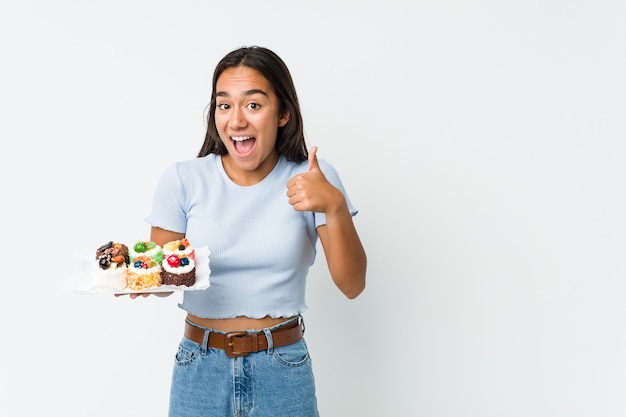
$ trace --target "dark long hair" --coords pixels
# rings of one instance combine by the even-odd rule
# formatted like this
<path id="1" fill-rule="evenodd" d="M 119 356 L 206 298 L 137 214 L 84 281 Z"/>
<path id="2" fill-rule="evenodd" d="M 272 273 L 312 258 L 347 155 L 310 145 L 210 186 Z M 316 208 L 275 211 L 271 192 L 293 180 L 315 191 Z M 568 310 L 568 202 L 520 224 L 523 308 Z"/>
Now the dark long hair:
<path id="1" fill-rule="evenodd" d="M 304 162 L 308 156 L 305 142 L 302 117 L 299 102 L 291 75 L 284 61 L 275 53 L 267 48 L 256 46 L 244 46 L 227 54 L 218 64 L 215 69 L 212 82 L 212 92 L 207 119 L 207 129 L 204 142 L 197 156 L 202 157 L 212 153 L 222 155 L 228 152 L 220 138 L 215 123 L 216 97 L 216 84 L 219 77 L 225 70 L 234 67 L 245 66 L 257 71 L 267 79 L 272 86 L 280 104 L 279 113 L 289 112 L 289 119 L 285 126 L 279 127 L 277 135 L 276 146 L 279 155 L 284 155 L 289 161 Z"/>

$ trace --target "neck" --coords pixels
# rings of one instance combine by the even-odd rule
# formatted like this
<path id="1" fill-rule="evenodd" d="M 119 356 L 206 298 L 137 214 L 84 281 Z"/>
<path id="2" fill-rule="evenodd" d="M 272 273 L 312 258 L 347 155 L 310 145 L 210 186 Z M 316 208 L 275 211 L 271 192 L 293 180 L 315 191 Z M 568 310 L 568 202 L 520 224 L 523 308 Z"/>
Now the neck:
<path id="1" fill-rule="evenodd" d="M 229 154 L 222 155 L 221 157 L 224 170 L 228 176 L 235 184 L 243 186 L 249 186 L 257 184 L 267 177 L 277 164 L 280 156 L 274 152 L 265 159 L 255 168 L 251 169 L 247 169 L 238 165 Z"/>

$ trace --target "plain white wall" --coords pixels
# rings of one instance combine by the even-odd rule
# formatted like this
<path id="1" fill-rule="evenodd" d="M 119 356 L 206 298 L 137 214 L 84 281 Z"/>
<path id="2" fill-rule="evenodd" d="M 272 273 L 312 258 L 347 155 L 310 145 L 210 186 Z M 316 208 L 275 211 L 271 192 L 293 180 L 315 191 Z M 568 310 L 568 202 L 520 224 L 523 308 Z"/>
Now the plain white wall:
<path id="1" fill-rule="evenodd" d="M 1 306 L 0 414 L 16 416 L 165 416 L 173 355 L 182 332 L 183 314 L 177 307 L 178 297 L 133 300 L 103 296 L 81 296 L 61 291 L 75 247 L 94 247 L 109 239 L 130 241 L 148 236 L 148 225 L 144 222 L 158 174 L 173 161 L 195 157 L 203 139 L 205 107 L 209 101 L 212 70 L 222 55 L 242 45 L 260 44 L 279 52 L 291 69 L 301 101 L 309 144 L 337 168 L 359 213 L 355 220 L 369 256 L 368 287 L 359 299 L 348 301 L 332 285 L 323 261 L 312 269 L 308 286 L 307 335 L 317 379 L 320 411 L 324 417 L 411 416 L 445 417 L 626 416 L 625 246 L 624 150 L 626 102 L 626 8 L 620 1 L 362 1 L 358 3 L 265 1 L 40 1 L 4 2 L 0 8 L 0 114 L 4 293 Z"/>

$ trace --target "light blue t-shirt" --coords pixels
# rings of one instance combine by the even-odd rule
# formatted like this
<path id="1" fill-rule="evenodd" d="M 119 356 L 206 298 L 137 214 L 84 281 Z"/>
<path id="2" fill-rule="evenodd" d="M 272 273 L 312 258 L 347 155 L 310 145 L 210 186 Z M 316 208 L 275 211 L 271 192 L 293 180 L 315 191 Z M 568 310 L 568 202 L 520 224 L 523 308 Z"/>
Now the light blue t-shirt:
<path id="1" fill-rule="evenodd" d="M 308 160 L 301 163 L 290 162 L 281 156 L 277 164 L 268 176 L 259 183 L 251 186 L 240 186 L 231 181 L 225 172 L 219 155 L 210 154 L 203 157 L 176 163 L 167 168 L 157 184 L 151 213 L 145 220 L 153 226 L 185 234 L 194 247 L 208 247 L 210 254 L 210 286 L 206 290 L 185 292 L 180 307 L 198 317 L 204 318 L 265 317 L 287 317 L 306 312 L 305 287 L 308 271 L 315 259 L 317 238 L 316 227 L 326 223 L 325 214 L 296 211 L 288 202 L 286 184 L 294 175 L 308 171 Z M 323 160 L 319 160 L 320 168 L 328 180 L 344 194 L 351 214 L 357 213 L 351 204 L 335 169 Z"/>

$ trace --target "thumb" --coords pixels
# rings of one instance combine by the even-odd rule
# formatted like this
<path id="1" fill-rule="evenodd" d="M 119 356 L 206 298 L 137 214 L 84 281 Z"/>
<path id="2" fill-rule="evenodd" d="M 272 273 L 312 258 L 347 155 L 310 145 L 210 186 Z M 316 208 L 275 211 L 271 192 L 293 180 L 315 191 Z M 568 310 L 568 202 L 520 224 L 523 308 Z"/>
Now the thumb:
<path id="1" fill-rule="evenodd" d="M 308 156 L 309 168 L 309 172 L 315 170 L 319 171 L 320 169 L 316 154 L 317 150 L 317 146 L 315 146 L 311 148 L 311 149 Z"/>

